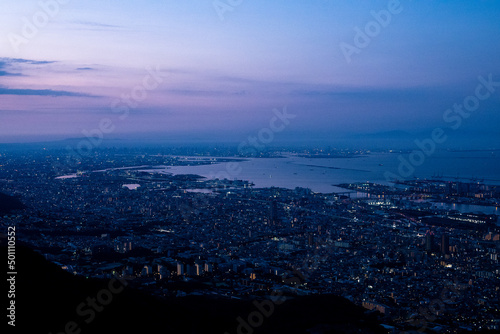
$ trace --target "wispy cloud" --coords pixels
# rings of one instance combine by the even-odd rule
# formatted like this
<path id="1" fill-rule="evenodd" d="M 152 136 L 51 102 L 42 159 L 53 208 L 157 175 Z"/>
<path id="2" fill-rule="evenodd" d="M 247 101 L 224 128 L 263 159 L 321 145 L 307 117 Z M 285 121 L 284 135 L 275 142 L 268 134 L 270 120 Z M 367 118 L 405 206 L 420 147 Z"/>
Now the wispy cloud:
<path id="1" fill-rule="evenodd" d="M 290 95 L 293 96 L 316 98 L 323 97 L 377 97 L 377 98 L 418 96 L 427 96 L 430 94 L 436 94 L 436 90 L 442 95 L 445 91 L 444 89 L 438 90 L 436 88 L 432 89 L 427 87 L 413 87 L 409 88 L 405 87 L 399 88 L 385 88 L 363 87 L 327 87 L 323 88 L 303 89 L 295 89 L 290 91 Z"/>
<path id="2" fill-rule="evenodd" d="M 89 26 L 93 27 L 110 28 L 120 28 L 120 26 L 107 24 L 97 22 L 87 21 L 77 20 L 79 21 L 73 21 L 73 23 L 81 25 Z"/>
<path id="3" fill-rule="evenodd" d="M 84 93 L 65 91 L 56 90 L 48 89 L 41 90 L 33 89 L 20 89 L 0 87 L 0 95 L 8 95 L 31 96 L 38 96 L 61 97 L 99 97 L 94 95 Z"/>
<path id="4" fill-rule="evenodd" d="M 42 65 L 46 64 L 57 63 L 54 61 L 39 61 L 28 59 L 14 58 L 10 58 L 2 57 L 4 58 L 0 58 L 0 67 L 3 66 L 7 66 L 17 64 L 23 64 Z"/>
<path id="5" fill-rule="evenodd" d="M 247 93 L 243 90 L 239 91 L 224 91 L 216 90 L 218 91 L 213 90 L 211 91 L 207 90 L 203 90 L 181 89 L 170 89 L 169 92 L 179 95 L 190 96 L 241 96 L 246 94 Z"/>
<path id="6" fill-rule="evenodd" d="M 22 74 L 20 73 L 14 73 L 1 70 L 0 71 L 0 76 L 22 76 Z"/>
<path id="7" fill-rule="evenodd" d="M 22 74 L 23 65 L 44 65 L 48 64 L 55 63 L 54 61 L 37 61 L 28 59 L 10 58 L 0 58 L 0 76 L 24 76 L 23 72 Z"/>
<path id="8" fill-rule="evenodd" d="M 123 26 L 108 24 L 93 21 L 77 20 L 71 21 L 65 21 L 65 29 L 75 30 L 94 31 L 115 31 L 124 29 Z"/>
<path id="9" fill-rule="evenodd" d="M 5 76 L 43 77 L 49 77 L 53 75 L 58 75 L 75 73 L 79 73 L 87 71 L 99 71 L 103 69 L 100 66 L 95 64 L 72 64 L 56 61 L 10 58 L 0 58 L 0 77 Z M 54 65 L 52 66 L 46 66 L 48 65 Z"/>

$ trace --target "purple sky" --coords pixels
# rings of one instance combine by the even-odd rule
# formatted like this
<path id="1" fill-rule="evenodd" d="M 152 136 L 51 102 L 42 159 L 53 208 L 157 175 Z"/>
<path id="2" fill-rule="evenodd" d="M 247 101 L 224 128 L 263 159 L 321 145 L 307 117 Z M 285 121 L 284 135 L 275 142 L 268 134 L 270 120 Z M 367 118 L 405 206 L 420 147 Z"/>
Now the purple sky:
<path id="1" fill-rule="evenodd" d="M 313 0 L 309 1 L 242 1 L 240 5 L 230 6 L 227 1 L 196 0 L 190 1 L 59 1 L 53 0 L 31 1 L 3 0 L 0 19 L 0 142 L 29 141 L 83 136 L 81 131 L 98 129 L 102 119 L 110 119 L 114 127 L 106 136 L 110 138 L 142 133 L 180 135 L 200 134 L 234 138 L 267 127 L 275 109 L 286 107 L 295 117 L 282 134 L 329 138 L 334 135 L 371 134 L 389 131 L 403 131 L 415 134 L 430 133 L 433 128 L 454 125 L 443 120 L 444 111 L 474 94 L 480 76 L 500 81 L 500 2 L 491 0 L 475 1 L 350 1 Z M 456 130 L 465 136 L 490 138 L 492 146 L 499 147 L 500 91 L 499 86 Z M 364 44 L 356 44 L 357 28 L 370 34 Z M 356 48 L 356 52 L 346 56 L 345 46 Z M 384 24 L 375 23 L 376 12 Z"/>

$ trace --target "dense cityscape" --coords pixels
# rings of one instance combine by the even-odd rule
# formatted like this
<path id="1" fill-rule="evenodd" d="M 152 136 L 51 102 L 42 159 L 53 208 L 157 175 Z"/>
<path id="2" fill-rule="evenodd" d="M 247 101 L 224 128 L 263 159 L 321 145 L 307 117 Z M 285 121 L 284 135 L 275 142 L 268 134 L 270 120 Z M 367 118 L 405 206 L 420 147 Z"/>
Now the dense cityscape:
<path id="1" fill-rule="evenodd" d="M 500 334 L 500 17 L 500 1 L 416 1 L 408 0 L 324 1 L 205 0 L 201 1 L 2 0 L 0 17 L 0 248 L 4 265 L 3 314 L 5 333 L 66 334 L 152 333 L 199 334 Z"/>
<path id="2" fill-rule="evenodd" d="M 106 149 L 102 148 L 75 164 L 66 164 L 66 152 L 55 150 L 3 152 L 0 157 L 0 192 L 18 199 L 24 206 L 2 216 L 2 232 L 15 225 L 18 239 L 66 271 L 78 276 L 106 279 L 124 278 L 134 287 L 160 298 L 207 295 L 231 299 L 268 300 L 277 294 L 289 300 L 297 296 L 331 294 L 341 296 L 375 314 L 388 333 L 410 332 L 447 333 L 500 329 L 500 265 L 500 228 L 497 215 L 474 212 L 464 213 L 456 210 L 434 207 L 433 203 L 464 203 L 481 206 L 500 206 L 500 185 L 486 184 L 480 181 L 454 181 L 439 179 L 416 179 L 385 185 L 367 182 L 340 184 L 343 193 L 316 193 L 306 188 L 256 188 L 250 181 L 224 178 L 205 178 L 198 175 L 176 175 L 154 170 L 160 166 L 185 166 L 230 163 L 236 164 L 246 157 L 231 156 L 222 149 L 220 153 L 165 149 Z M 317 155 L 315 151 L 294 152 L 288 154 Z M 352 154 L 348 152 L 336 152 L 335 156 Z"/>

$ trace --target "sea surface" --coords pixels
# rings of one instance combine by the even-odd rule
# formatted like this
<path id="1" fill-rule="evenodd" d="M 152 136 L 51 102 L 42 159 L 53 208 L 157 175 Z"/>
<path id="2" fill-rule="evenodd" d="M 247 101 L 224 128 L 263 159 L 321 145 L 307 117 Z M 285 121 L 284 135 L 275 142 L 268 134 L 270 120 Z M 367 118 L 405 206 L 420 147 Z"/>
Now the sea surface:
<path id="1" fill-rule="evenodd" d="M 209 178 L 222 178 L 246 180 L 252 182 L 256 188 L 273 187 L 281 187 L 291 189 L 298 187 L 308 188 L 315 192 L 324 193 L 339 193 L 351 191 L 335 186 L 343 183 L 370 182 L 391 185 L 386 176 L 387 172 L 397 176 L 402 176 L 398 170 L 405 160 L 409 162 L 409 152 L 405 154 L 397 153 L 374 153 L 360 156 L 345 158 L 309 158 L 292 155 L 287 155 L 281 158 L 251 158 L 236 162 L 191 166 L 166 166 L 162 169 L 147 170 L 157 172 L 170 173 L 175 175 L 184 174 L 195 174 Z M 500 185 L 500 152 L 496 151 L 451 152 L 443 151 L 429 156 L 418 166 L 410 165 L 414 170 L 410 176 L 405 174 L 403 178 L 408 180 L 417 178 L 438 179 L 451 181 L 472 182 L 477 182 Z M 500 209 L 493 206 L 483 206 L 460 204 L 434 203 L 435 207 L 457 210 L 461 212 L 479 212 L 500 215 Z M 350 197 L 365 197 L 364 193 L 351 193 Z"/>
<path id="2" fill-rule="evenodd" d="M 443 180 L 469 182 L 480 182 L 488 184 L 500 184 L 500 151 L 453 152 L 443 151 L 426 158 L 420 166 L 411 166 L 415 170 L 409 175 L 399 173 L 398 169 L 402 164 L 402 160 L 408 161 L 409 153 L 404 154 L 396 153 L 374 153 L 350 158 L 308 158 L 292 155 L 288 155 L 281 158 L 250 158 L 238 162 L 218 163 L 209 165 L 187 166 L 166 166 L 162 171 L 174 174 L 195 174 L 210 178 L 217 178 L 238 179 L 253 182 L 256 188 L 275 186 L 292 189 L 296 187 L 308 188 L 315 192 L 326 193 L 346 191 L 335 186 L 342 183 L 371 182 L 389 185 L 391 180 L 386 177 L 387 172 L 408 180 L 416 178 L 439 178 Z M 155 169 L 159 173 L 162 169 Z M 407 168 L 402 171 L 407 172 Z"/>
<path id="3" fill-rule="evenodd" d="M 469 213 L 471 212 L 476 213 L 480 212 L 481 213 L 490 215 L 493 214 L 500 216 L 500 212 L 500 207 L 490 206 L 484 206 L 464 204 L 448 203 L 444 203 L 436 202 L 431 205 L 438 209 L 451 210 L 455 210 L 464 213 Z M 500 218 L 499 216 L 499 222 Z"/>
<path id="4" fill-rule="evenodd" d="M 387 173 L 409 180 L 417 178 L 424 179 L 438 179 L 450 181 L 475 182 L 500 185 L 500 151 L 439 151 L 426 158 L 419 166 L 409 165 L 414 169 L 410 175 L 402 175 L 398 170 L 405 161 L 409 161 L 409 153 L 375 153 L 345 158 L 317 158 L 301 157 L 289 154 L 279 158 L 249 158 L 231 162 L 217 162 L 217 157 L 181 157 L 188 161 L 201 159 L 212 161 L 210 165 L 176 166 L 157 166 L 153 169 L 149 169 L 145 166 L 127 167 L 122 169 L 131 168 L 158 173 L 165 173 L 177 175 L 184 174 L 195 174 L 208 178 L 231 179 L 245 180 L 253 183 L 255 188 L 278 187 L 293 189 L 297 187 L 308 188 L 315 192 L 322 193 L 337 193 L 350 192 L 350 197 L 365 197 L 365 193 L 353 193 L 349 190 L 335 186 L 343 183 L 370 182 L 391 185 L 390 179 L 386 178 Z M 483 206 L 459 204 L 435 203 L 435 206 L 463 212 L 480 212 L 500 215 L 499 208 L 492 206 Z M 69 175 L 61 178 L 77 177 L 77 175 Z M 194 189 L 190 191 L 206 191 Z M 232 156 L 226 158 L 234 160 Z"/>

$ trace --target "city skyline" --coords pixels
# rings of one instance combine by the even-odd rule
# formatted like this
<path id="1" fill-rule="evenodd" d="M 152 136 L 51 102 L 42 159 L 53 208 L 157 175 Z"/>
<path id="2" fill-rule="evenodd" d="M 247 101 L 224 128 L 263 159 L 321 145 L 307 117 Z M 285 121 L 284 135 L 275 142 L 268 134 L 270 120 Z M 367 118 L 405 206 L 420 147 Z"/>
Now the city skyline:
<path id="1" fill-rule="evenodd" d="M 47 0 L 43 1 L 6 1 L 1 15 L 0 92 L 0 142 L 23 142 L 81 137 L 99 127 L 103 119 L 113 122 L 106 139 L 145 136 L 243 140 L 241 133 L 253 133 L 268 125 L 274 110 L 285 108 L 297 118 L 282 132 L 283 138 L 329 140 L 335 138 L 400 131 L 413 139 L 428 135 L 438 126 L 449 130 L 449 146 L 498 148 L 499 136 L 496 127 L 500 119 L 496 111 L 500 105 L 499 74 L 500 48 L 496 42 L 500 29 L 497 23 L 500 5 L 493 1 L 469 2 L 359 1 L 352 3 L 282 1 L 271 3 L 260 1 L 196 1 L 185 3 L 150 1 L 137 3 Z M 466 98 L 476 95 L 477 89 L 485 80 L 491 82 L 490 90 L 483 85 L 482 94 L 492 92 L 477 105 Z M 453 106 L 468 103 L 473 112 L 466 112 L 459 124 L 452 120 L 458 116 Z"/>
<path id="2" fill-rule="evenodd" d="M 0 17 L 0 247 L 7 262 L 4 319 L 11 331 L 27 333 L 79 333 L 142 332 L 267 334 L 272 333 L 431 333 L 454 334 L 497 333 L 500 329 L 500 131 L 500 24 L 500 0 L 366 0 L 344 1 L 146 0 L 140 1 L 4 0 Z"/>
<path id="3" fill-rule="evenodd" d="M 386 185 L 368 181 L 352 182 L 345 176 L 337 188 L 319 192 L 292 181 L 289 185 L 264 185 L 241 173 L 246 159 L 221 157 L 189 157 L 190 149 L 175 150 L 155 147 L 147 149 L 114 148 L 97 150 L 90 158 L 83 159 L 74 167 L 63 164 L 67 157 L 65 151 L 49 149 L 2 153 L 0 176 L 0 226 L 10 235 L 1 239 L 5 255 L 15 259 L 9 262 L 9 293 L 8 324 L 29 332 L 58 333 L 70 326 L 83 333 L 118 331 L 129 333 L 134 324 L 149 325 L 155 330 L 174 327 L 173 332 L 214 333 L 310 333 L 322 328 L 321 333 L 455 333 L 497 333 L 500 326 L 498 317 L 500 270 L 497 262 L 500 245 L 500 185 L 476 179 L 414 178 Z M 337 173 L 363 159 L 353 152 L 344 156 L 311 159 L 315 152 L 302 157 L 304 165 L 290 163 L 302 178 L 309 168 Z M 265 168 L 265 159 L 256 159 L 261 172 L 276 174 L 281 168 Z M 197 168 L 217 168 L 221 173 L 206 177 Z M 491 159 L 469 158 L 479 164 L 491 163 Z M 41 309 L 37 300 L 48 300 L 51 304 Z M 370 171 L 349 168 L 368 177 Z M 325 169 L 326 159 L 337 166 Z M 327 183 L 327 175 L 317 177 Z M 220 307 L 229 302 L 227 312 Z"/>

